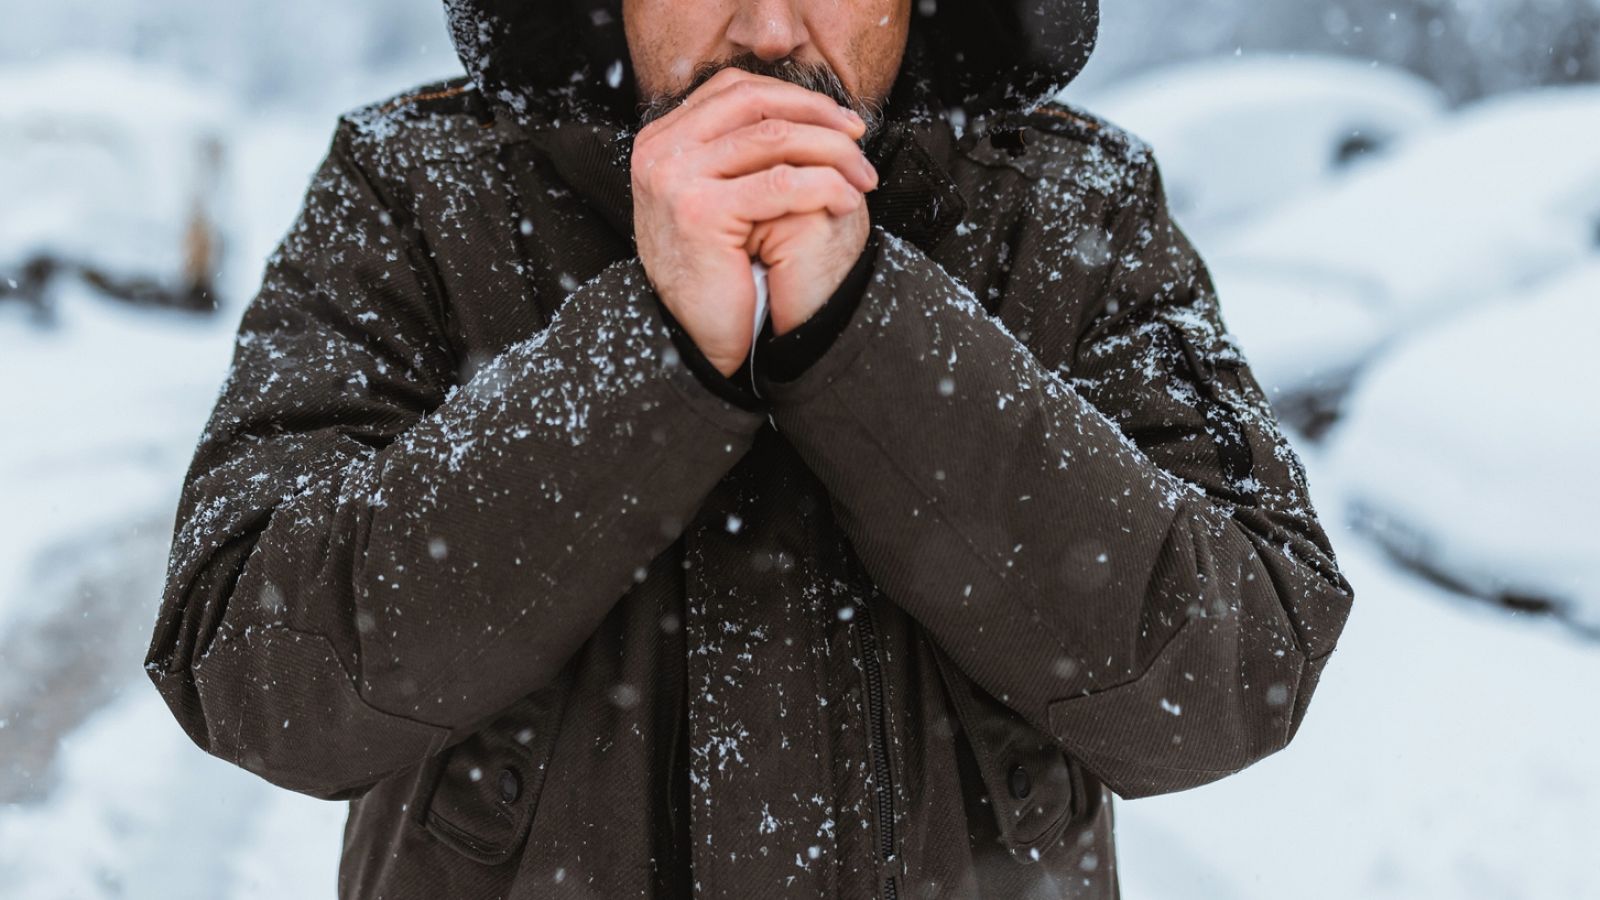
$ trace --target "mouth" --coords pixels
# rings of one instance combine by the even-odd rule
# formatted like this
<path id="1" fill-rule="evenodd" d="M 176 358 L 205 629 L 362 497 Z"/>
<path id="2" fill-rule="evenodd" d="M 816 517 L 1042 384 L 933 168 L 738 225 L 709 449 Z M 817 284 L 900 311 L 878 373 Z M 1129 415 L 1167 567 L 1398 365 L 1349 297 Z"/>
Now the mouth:
<path id="1" fill-rule="evenodd" d="M 740 68 L 755 74 L 776 78 L 822 94 L 857 113 L 867 126 L 858 143 L 866 145 L 882 125 L 882 103 L 858 96 L 847 88 L 832 67 L 825 62 L 806 62 L 789 57 L 768 61 L 748 51 L 726 59 L 703 62 L 697 66 L 688 84 L 677 91 L 666 92 L 640 102 L 638 106 L 641 127 L 673 110 L 715 74 L 725 68 Z"/>

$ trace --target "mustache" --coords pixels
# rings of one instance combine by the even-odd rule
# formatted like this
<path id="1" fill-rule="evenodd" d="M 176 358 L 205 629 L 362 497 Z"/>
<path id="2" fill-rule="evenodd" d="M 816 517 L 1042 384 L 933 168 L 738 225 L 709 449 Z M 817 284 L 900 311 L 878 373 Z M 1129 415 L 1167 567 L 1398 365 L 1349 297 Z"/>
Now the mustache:
<path id="1" fill-rule="evenodd" d="M 883 101 L 861 97 L 848 90 L 831 66 L 824 62 L 807 62 L 788 57 L 767 61 L 749 51 L 725 59 L 703 62 L 696 67 L 689 83 L 682 89 L 646 99 L 637 104 L 641 128 L 679 106 L 691 94 L 723 68 L 736 67 L 755 74 L 777 78 L 824 95 L 852 110 L 863 119 L 866 129 L 857 144 L 865 145 L 875 136 L 883 121 Z"/>

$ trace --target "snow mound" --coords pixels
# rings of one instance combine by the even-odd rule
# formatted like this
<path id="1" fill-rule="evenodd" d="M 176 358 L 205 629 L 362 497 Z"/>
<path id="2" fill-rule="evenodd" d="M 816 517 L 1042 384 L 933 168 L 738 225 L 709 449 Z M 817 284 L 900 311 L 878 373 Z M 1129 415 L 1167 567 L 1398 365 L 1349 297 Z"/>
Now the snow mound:
<path id="1" fill-rule="evenodd" d="M 1385 150 L 1435 122 L 1447 107 L 1444 96 L 1431 85 L 1403 71 L 1349 58 L 1262 55 L 1248 58 L 1221 58 L 1165 67 L 1084 97 L 1083 104 L 1141 136 L 1156 149 L 1175 215 L 1197 233 L 1212 232 L 1317 184 L 1368 153 Z"/>
<path id="2" fill-rule="evenodd" d="M 1364 375 L 1350 401 L 1351 414 L 1333 434 L 1333 459 L 1348 484 L 1352 512 L 1393 554 L 1477 594 L 1551 603 L 1590 625 L 1600 628 L 1600 528 L 1595 528 L 1594 511 L 1600 507 L 1600 483 L 1592 472 L 1600 457 L 1600 426 L 1593 386 L 1600 383 L 1600 261 L 1593 261 L 1521 298 L 1487 305 L 1400 346 Z"/>
<path id="3" fill-rule="evenodd" d="M 1216 251 L 1234 264 L 1341 272 L 1366 285 L 1387 316 L 1391 332 L 1476 300 L 1498 295 L 1580 262 L 1594 251 L 1600 222 L 1600 85 L 1507 95 L 1466 108 L 1439 126 L 1402 145 L 1380 165 L 1363 166 L 1322 190 L 1289 203 L 1226 237 Z"/>
<path id="4" fill-rule="evenodd" d="M 161 69 L 110 59 L 68 58 L 0 69 L 0 198 L 0 276 L 15 278 L 27 264 L 42 257 L 127 278 L 148 278 L 167 285 L 190 274 L 186 268 L 210 262 L 196 257 L 197 230 L 208 216 L 220 169 L 227 102 Z"/>

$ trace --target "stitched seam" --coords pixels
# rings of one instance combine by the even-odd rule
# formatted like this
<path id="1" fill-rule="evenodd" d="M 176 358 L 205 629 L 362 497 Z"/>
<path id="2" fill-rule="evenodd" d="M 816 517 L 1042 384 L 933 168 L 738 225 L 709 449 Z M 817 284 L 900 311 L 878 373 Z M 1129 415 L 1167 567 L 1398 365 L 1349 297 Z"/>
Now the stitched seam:
<path id="1" fill-rule="evenodd" d="M 270 638 L 275 631 L 290 634 L 321 642 L 350 685 L 355 696 L 362 704 L 378 714 L 449 735 L 449 729 L 440 725 L 380 708 L 371 704 L 361 692 L 358 680 L 345 665 L 329 637 L 321 633 L 302 630 L 281 623 L 257 623 L 253 629 L 255 634 L 247 638 L 242 634 L 229 635 L 219 644 L 214 641 L 197 662 L 201 667 L 217 653 L 225 653 L 232 647 L 242 650 L 257 639 L 257 635 Z M 431 743 L 438 744 L 442 738 Z"/>
<path id="2" fill-rule="evenodd" d="M 468 88 L 464 84 L 449 88 L 404 96 L 394 99 L 380 108 L 380 114 L 386 114 L 405 105 L 452 97 L 464 93 Z"/>
<path id="3" fill-rule="evenodd" d="M 1047 713 L 1053 718 L 1056 709 L 1086 698 L 1133 685 L 1143 678 L 1180 637 L 1186 637 L 1195 619 L 1191 618 L 1185 621 L 1152 658 L 1152 664 L 1136 678 L 1091 695 L 1061 698 L 1047 703 Z M 1233 773 L 1242 770 L 1245 766 L 1222 768 L 1208 768 L 1173 766 L 1157 763 L 1137 762 L 1141 766 L 1162 771 L 1212 775 Z M 1298 651 L 1303 661 L 1296 674 L 1295 693 L 1297 697 L 1305 679 L 1306 664 L 1314 660 L 1302 651 Z M 1109 754 L 1095 754 L 1102 757 L 1124 762 L 1133 761 L 1131 757 Z"/>
<path id="4" fill-rule="evenodd" d="M 1099 131 L 1099 126 L 1093 122 L 1052 106 L 1046 105 L 1040 105 L 1035 111 L 1071 121 L 1093 130 Z"/>

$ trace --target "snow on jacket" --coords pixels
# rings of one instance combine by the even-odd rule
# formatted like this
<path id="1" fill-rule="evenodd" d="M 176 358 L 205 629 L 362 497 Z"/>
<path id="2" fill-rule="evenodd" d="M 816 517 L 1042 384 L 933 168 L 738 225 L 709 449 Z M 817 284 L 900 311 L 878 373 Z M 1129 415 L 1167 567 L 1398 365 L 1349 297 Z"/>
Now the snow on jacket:
<path id="1" fill-rule="evenodd" d="M 841 330 L 795 378 L 761 378 L 759 409 L 731 402 L 686 365 L 634 249 L 629 171 L 631 88 L 617 15 L 579 15 L 557 2 L 460 0 L 449 11 L 470 79 L 431 86 L 347 115 L 240 327 L 233 366 L 188 472 L 147 670 L 181 724 L 201 747 L 290 790 L 351 803 L 338 884 L 341 898 L 1116 897 L 1111 800 L 1181 790 L 1224 777 L 1285 746 L 1297 730 L 1353 599 L 1308 497 L 1304 472 L 1224 323 L 1205 264 L 1169 216 L 1157 163 L 1139 139 L 1086 111 L 1044 100 L 1078 71 L 1093 41 L 1095 10 L 1070 0 L 920 4 L 888 126 L 869 151 L 883 178 L 868 198 L 874 233 L 868 278 Z"/>

